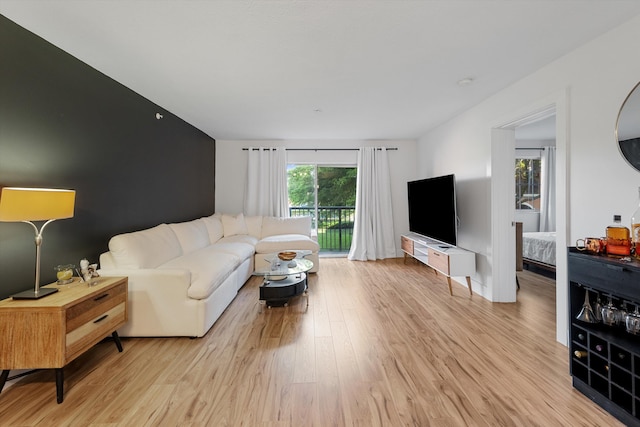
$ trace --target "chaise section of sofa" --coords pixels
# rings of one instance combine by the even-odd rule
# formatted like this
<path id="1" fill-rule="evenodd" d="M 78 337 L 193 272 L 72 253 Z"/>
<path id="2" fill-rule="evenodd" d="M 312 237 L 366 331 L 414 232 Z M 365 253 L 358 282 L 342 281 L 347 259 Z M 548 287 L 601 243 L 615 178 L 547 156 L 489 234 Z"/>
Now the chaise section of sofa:
<path id="1" fill-rule="evenodd" d="M 118 332 L 123 336 L 180 336 L 201 337 L 209 330 L 235 297 L 238 291 L 253 273 L 256 260 L 264 263 L 265 254 L 287 249 L 307 249 L 313 251 L 310 257 L 314 262 L 314 271 L 318 271 L 318 244 L 310 238 L 311 218 L 282 218 L 221 214 L 215 215 L 181 223 L 163 224 L 144 230 L 113 236 L 109 242 L 109 251 L 100 255 L 100 274 L 104 276 L 127 276 L 129 280 L 129 322 Z"/>
<path id="2" fill-rule="evenodd" d="M 311 238 L 311 217 L 289 217 L 285 218 L 271 217 L 263 217 L 262 222 L 260 239 L 255 246 L 255 268 L 266 267 L 269 262 L 265 259 L 266 255 L 288 250 L 310 250 L 311 254 L 306 257 L 314 263 L 314 267 L 309 271 L 313 273 L 317 272 L 319 268 L 319 244 Z"/>

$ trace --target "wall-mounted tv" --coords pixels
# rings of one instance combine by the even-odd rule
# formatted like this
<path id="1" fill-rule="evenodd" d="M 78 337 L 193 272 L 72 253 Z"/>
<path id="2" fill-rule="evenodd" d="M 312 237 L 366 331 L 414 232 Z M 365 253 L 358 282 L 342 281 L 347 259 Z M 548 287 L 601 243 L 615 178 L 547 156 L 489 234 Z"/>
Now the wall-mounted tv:
<path id="1" fill-rule="evenodd" d="M 409 227 L 411 232 L 455 246 L 457 245 L 457 227 L 456 190 L 455 175 L 448 175 L 408 182 Z"/>

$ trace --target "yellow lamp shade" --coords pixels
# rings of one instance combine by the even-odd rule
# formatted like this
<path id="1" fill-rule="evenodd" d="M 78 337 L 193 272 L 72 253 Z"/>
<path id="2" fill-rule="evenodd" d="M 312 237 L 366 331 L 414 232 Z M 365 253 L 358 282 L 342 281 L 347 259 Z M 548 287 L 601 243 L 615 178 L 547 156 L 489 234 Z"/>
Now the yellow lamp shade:
<path id="1" fill-rule="evenodd" d="M 42 221 L 46 220 L 70 218 L 74 216 L 75 194 L 75 190 L 32 188 L 4 187 L 0 195 L 0 221 L 6 222 L 25 221 Z"/>

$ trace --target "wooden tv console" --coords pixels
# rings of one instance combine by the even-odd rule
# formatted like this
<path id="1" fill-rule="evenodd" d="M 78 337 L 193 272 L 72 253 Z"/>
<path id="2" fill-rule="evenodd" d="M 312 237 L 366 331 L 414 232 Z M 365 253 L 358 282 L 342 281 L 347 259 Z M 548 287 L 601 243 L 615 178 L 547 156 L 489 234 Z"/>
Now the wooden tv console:
<path id="1" fill-rule="evenodd" d="M 465 276 L 469 291 L 469 293 L 472 297 L 472 288 L 470 276 L 475 272 L 475 255 L 473 252 L 437 241 L 415 233 L 410 233 L 401 236 L 401 246 L 404 253 L 404 258 L 405 264 L 408 257 L 411 257 L 431 267 L 437 272 L 444 274 L 447 278 L 450 294 L 453 295 L 452 290 L 451 277 Z"/>

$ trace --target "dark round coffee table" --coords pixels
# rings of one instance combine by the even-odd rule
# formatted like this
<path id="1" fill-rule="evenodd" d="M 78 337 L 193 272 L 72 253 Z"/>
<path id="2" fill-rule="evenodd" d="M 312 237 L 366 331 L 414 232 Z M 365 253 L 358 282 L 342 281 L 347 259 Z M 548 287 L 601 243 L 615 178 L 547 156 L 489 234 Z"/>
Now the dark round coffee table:
<path id="1" fill-rule="evenodd" d="M 265 277 L 259 289 L 260 294 L 259 297 L 260 303 L 268 307 L 287 306 L 290 299 L 302 295 L 306 297 L 306 305 L 309 306 L 308 295 L 308 285 L 306 272 L 313 268 L 313 262 L 303 258 L 297 258 L 290 262 L 284 261 L 272 264 L 269 268 L 255 270 L 253 274 Z"/>
<path id="2" fill-rule="evenodd" d="M 307 284 L 306 273 L 299 273 L 299 274 L 288 276 L 281 280 L 270 280 L 263 282 L 259 289 L 260 291 L 260 301 L 265 303 L 268 308 L 280 306 L 287 306 L 290 299 L 303 294 L 307 297 L 307 306 L 308 304 L 308 296 L 307 292 L 308 288 Z"/>

